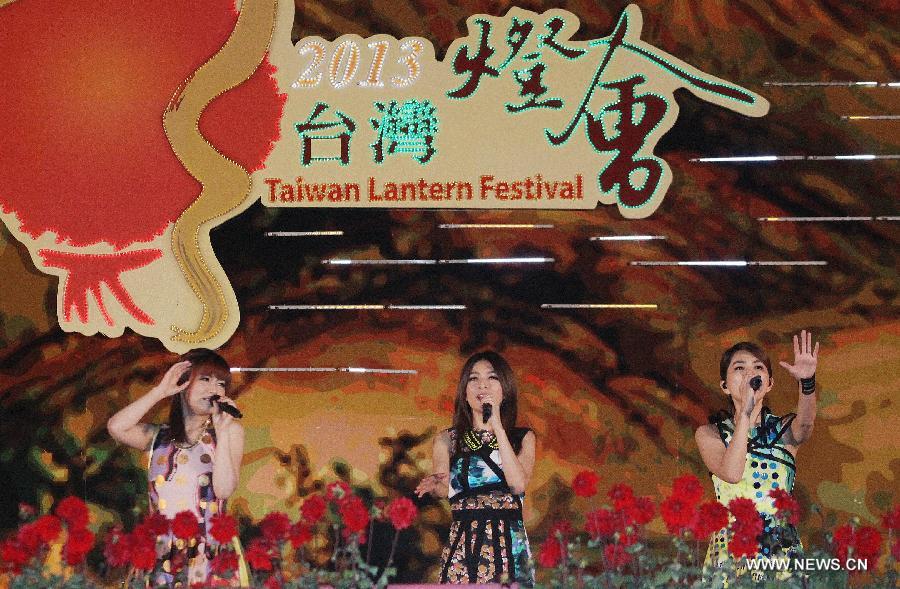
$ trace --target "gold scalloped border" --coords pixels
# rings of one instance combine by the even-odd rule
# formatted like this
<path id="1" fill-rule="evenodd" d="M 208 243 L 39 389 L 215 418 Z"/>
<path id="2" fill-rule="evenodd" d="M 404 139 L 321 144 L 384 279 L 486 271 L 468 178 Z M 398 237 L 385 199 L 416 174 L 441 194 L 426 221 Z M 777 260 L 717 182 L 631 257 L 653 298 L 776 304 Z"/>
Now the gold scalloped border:
<path id="1" fill-rule="evenodd" d="M 213 99 L 248 79 L 258 68 L 267 52 L 274 32 L 278 0 L 244 0 L 233 32 L 221 49 L 187 78 L 172 98 L 163 115 L 163 126 L 171 147 L 184 167 L 203 186 L 200 195 L 178 218 L 172 232 L 172 251 L 185 278 L 202 305 L 202 316 L 196 328 L 190 331 L 173 325 L 173 340 L 196 345 L 216 337 L 226 325 L 229 314 L 229 302 L 220 283 L 210 265 L 215 264 L 215 270 L 225 276 L 213 254 L 209 262 L 204 258 L 203 249 L 211 250 L 209 239 L 209 226 L 205 227 L 201 244 L 201 227 L 213 220 L 227 216 L 245 202 L 250 192 L 250 175 L 242 166 L 217 151 L 200 133 L 198 125 L 202 112 Z"/>

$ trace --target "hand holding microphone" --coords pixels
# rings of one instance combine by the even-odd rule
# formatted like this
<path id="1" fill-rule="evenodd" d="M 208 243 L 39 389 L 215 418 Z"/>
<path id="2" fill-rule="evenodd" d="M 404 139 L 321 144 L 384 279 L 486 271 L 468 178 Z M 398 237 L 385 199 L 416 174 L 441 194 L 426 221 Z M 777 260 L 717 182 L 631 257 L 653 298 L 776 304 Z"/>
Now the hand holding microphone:
<path id="1" fill-rule="evenodd" d="M 483 403 L 482 406 L 482 419 L 485 423 L 491 418 L 493 410 L 491 403 Z"/>
<path id="2" fill-rule="evenodd" d="M 211 405 L 214 401 L 217 406 L 219 410 L 230 415 L 235 418 L 242 418 L 243 416 L 241 411 L 235 406 L 220 400 L 221 396 L 217 394 L 212 396 L 209 400 Z"/>

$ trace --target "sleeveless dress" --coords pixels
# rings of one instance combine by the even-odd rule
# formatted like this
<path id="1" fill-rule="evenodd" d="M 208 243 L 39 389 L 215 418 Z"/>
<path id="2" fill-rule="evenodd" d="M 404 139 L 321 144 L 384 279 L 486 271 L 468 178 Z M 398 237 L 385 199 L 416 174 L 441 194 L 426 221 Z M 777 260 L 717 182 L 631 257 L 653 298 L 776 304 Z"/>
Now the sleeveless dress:
<path id="1" fill-rule="evenodd" d="M 787 448 L 782 439 L 796 415 L 792 413 L 782 417 L 774 416 L 765 405 L 761 412 L 760 425 L 750 428 L 747 455 L 742 479 L 733 485 L 711 474 L 717 500 L 725 506 L 734 498 L 747 498 L 753 500 L 763 520 L 763 532 L 758 538 L 760 550 L 755 559 L 788 559 L 801 558 L 803 550 L 796 528 L 792 525 L 776 525 L 773 517 L 776 512 L 774 501 L 768 494 L 771 490 L 780 488 L 792 494 L 796 469 L 793 456 Z M 720 566 L 731 558 L 728 548 L 731 535 L 727 527 L 715 534 L 709 545 L 705 561 L 707 567 Z M 734 424 L 730 415 L 721 412 L 709 420 L 716 425 L 722 442 L 728 447 L 734 432 Z M 739 574 L 745 571 L 746 567 L 743 562 L 736 567 Z M 784 578 L 790 575 L 788 571 L 778 573 L 777 578 Z M 753 578 L 761 578 L 765 574 L 754 570 Z"/>
<path id="2" fill-rule="evenodd" d="M 491 447 L 497 440 L 491 431 L 477 431 L 471 440 L 477 449 L 472 449 L 465 441 L 456 439 L 455 431 L 450 429 L 452 454 L 450 458 L 449 499 L 453 518 L 448 542 L 442 553 L 440 582 L 453 584 L 517 582 L 530 587 L 534 582 L 530 551 L 522 513 L 524 494 L 518 495 L 512 493 L 504 477 L 499 450 Z M 520 448 L 522 440 L 529 429 L 516 427 L 509 436 L 514 448 Z"/>
<path id="3" fill-rule="evenodd" d="M 196 443 L 191 445 L 176 444 L 167 425 L 161 425 L 154 437 L 149 455 L 148 477 L 150 509 L 172 519 L 178 512 L 191 511 L 196 515 L 200 529 L 200 541 L 187 546 L 189 584 L 202 583 L 213 586 L 249 587 L 249 578 L 237 537 L 233 540 L 239 563 L 239 570 L 228 580 L 209 574 L 209 560 L 215 555 L 214 542 L 207 534 L 212 516 L 225 511 L 226 503 L 224 499 L 218 499 L 215 495 L 212 482 L 213 461 L 216 449 L 216 438 L 214 429 L 208 428 Z M 177 587 L 182 586 L 171 573 L 171 558 L 184 547 L 184 540 L 174 538 L 171 534 L 158 545 L 158 557 L 162 570 L 153 583 Z"/>

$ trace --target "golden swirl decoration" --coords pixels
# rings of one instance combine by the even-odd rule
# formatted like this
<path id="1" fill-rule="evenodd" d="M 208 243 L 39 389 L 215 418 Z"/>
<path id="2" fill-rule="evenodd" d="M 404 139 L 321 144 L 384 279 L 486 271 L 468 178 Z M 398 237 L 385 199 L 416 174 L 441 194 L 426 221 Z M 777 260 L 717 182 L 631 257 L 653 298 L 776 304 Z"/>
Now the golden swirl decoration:
<path id="1" fill-rule="evenodd" d="M 207 227 L 202 247 L 200 236 L 201 226 L 228 213 L 243 204 L 250 190 L 250 176 L 246 170 L 217 151 L 200 133 L 198 124 L 201 113 L 213 99 L 246 80 L 255 72 L 265 56 L 274 30 L 277 0 L 245 0 L 241 5 L 239 16 L 232 34 L 220 50 L 185 81 L 168 106 L 163 116 L 164 129 L 172 149 L 185 168 L 203 186 L 200 195 L 179 217 L 173 229 L 172 246 L 178 265 L 202 305 L 203 311 L 199 326 L 191 331 L 172 326 L 175 340 L 195 345 L 213 338 L 223 329 L 228 318 L 229 308 L 223 289 L 210 267 L 214 264 L 224 276 L 210 248 Z M 204 259 L 202 248 L 210 249 L 209 260 Z"/>

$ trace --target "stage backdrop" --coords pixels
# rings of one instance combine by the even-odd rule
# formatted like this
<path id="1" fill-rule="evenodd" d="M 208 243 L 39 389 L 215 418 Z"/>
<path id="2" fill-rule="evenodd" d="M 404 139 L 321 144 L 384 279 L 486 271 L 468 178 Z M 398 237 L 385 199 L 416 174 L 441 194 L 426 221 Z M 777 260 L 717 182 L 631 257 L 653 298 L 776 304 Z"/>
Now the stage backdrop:
<path id="1" fill-rule="evenodd" d="M 520 389 L 520 423 L 534 429 L 538 440 L 537 462 L 525 505 L 529 534 L 540 540 L 554 519 L 580 516 L 589 505 L 574 497 L 566 484 L 581 469 L 596 469 L 604 486 L 625 480 L 641 494 L 662 495 L 676 474 L 690 471 L 709 481 L 693 441 L 693 430 L 726 402 L 718 387 L 718 357 L 733 342 L 749 338 L 764 345 L 773 355 L 775 387 L 767 402 L 776 414 L 793 410 L 797 386 L 776 361 L 791 360 L 790 336 L 805 327 L 821 342 L 819 412 L 813 436 L 799 451 L 796 493 L 804 506 L 803 537 L 824 518 L 840 522 L 853 515 L 870 522 L 898 498 L 900 487 L 900 406 L 897 234 L 897 160 L 810 160 L 749 163 L 691 162 L 701 156 L 887 154 L 900 153 L 897 121 L 846 117 L 900 113 L 900 89 L 884 86 L 782 87 L 766 81 L 898 80 L 900 55 L 890 2 L 641 1 L 644 40 L 702 70 L 758 93 L 772 104 L 765 118 L 748 118 L 677 92 L 680 117 L 655 150 L 673 170 L 668 196 L 649 219 L 628 220 L 612 207 L 578 211 L 377 210 L 267 208 L 258 203 L 212 232 L 212 247 L 231 283 L 242 313 L 235 333 L 219 351 L 236 367 L 367 367 L 410 371 L 392 374 L 239 372 L 233 378 L 247 433 L 247 449 L 233 511 L 252 518 L 277 508 L 295 515 L 302 497 L 339 477 L 388 495 L 408 494 L 430 469 L 431 435 L 450 423 L 453 390 L 466 355 L 489 347 L 503 352 L 515 370 Z M 0 239 L 0 412 L 0 527 L 13 528 L 20 501 L 47 507 L 57 498 L 73 493 L 89 500 L 100 524 L 133 520 L 145 506 L 145 457 L 115 445 L 104 429 L 109 415 L 149 389 L 176 358 L 159 341 L 127 332 L 117 339 L 66 333 L 56 323 L 57 280 L 37 272 L 27 251 L 4 229 Z M 505 15 L 508 2 L 297 2 L 293 37 L 385 34 L 430 39 L 440 60 L 452 39 L 467 35 L 466 19 L 473 14 Z M 446 503 L 422 500 L 423 518 L 402 556 L 400 580 L 422 580 L 432 575 L 450 518 Z M 625 2 L 519 3 L 536 12 L 562 7 L 582 19 L 576 40 L 608 36 Z M 326 259 L 460 259 L 534 257 L 553 259 L 542 264 L 355 266 L 323 265 Z M 366 304 L 465 305 L 465 310 L 275 310 L 281 304 Z M 826 265 L 701 267 L 636 265 L 632 262 L 687 260 L 826 261 Z M 654 308 L 556 310 L 543 304 L 640 303 Z M 865 217 L 843 222 L 776 222 L 763 219 L 783 216 Z M 267 232 L 342 230 L 343 235 L 291 238 L 266 236 Z M 445 224 L 540 224 L 533 228 L 446 228 Z M 649 241 L 590 240 L 625 235 L 663 236 Z"/>

